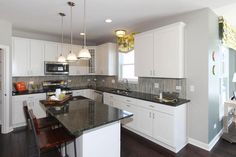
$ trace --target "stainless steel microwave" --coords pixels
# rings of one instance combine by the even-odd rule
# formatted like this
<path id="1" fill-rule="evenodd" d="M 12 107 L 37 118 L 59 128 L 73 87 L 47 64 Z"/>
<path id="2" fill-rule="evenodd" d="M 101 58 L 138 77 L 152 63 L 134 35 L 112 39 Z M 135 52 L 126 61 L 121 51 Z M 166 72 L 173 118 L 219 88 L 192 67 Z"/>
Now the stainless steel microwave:
<path id="1" fill-rule="evenodd" d="M 68 75 L 69 73 L 69 64 L 65 62 L 61 63 L 62 62 L 45 62 L 44 69 L 45 75 Z"/>

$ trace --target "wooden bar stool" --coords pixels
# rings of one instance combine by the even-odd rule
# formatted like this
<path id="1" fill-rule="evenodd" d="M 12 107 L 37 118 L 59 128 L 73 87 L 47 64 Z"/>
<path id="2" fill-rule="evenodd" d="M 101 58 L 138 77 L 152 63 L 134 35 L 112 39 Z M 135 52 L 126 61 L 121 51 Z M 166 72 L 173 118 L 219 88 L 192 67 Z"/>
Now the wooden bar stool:
<path id="1" fill-rule="evenodd" d="M 44 153 L 50 150 L 57 148 L 61 148 L 61 145 L 65 144 L 65 152 L 66 156 L 68 156 L 67 154 L 66 143 L 72 141 L 74 141 L 74 151 L 75 157 L 77 156 L 76 149 L 76 138 L 72 135 L 64 128 L 62 127 L 53 129 L 45 130 L 40 130 L 38 127 L 38 122 L 32 110 L 29 110 L 28 114 L 29 112 L 30 121 L 34 135 L 36 142 L 38 153 L 39 157 L 40 157 L 40 154 Z"/>
<path id="2" fill-rule="evenodd" d="M 59 123 L 55 118 L 51 117 L 44 117 L 46 118 L 41 118 L 37 119 L 38 127 L 40 129 L 50 128 L 52 127 L 59 126 Z M 27 123 L 28 124 L 30 118 L 29 114 L 28 110 L 29 112 L 28 106 L 26 101 L 23 101 L 23 108 Z"/>

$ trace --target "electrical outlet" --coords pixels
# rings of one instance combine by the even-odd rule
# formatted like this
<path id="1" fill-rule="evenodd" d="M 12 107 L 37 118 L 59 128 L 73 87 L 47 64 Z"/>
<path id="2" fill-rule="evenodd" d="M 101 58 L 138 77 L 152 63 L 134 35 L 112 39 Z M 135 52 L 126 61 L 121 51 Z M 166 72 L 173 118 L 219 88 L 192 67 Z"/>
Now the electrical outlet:
<path id="1" fill-rule="evenodd" d="M 180 86 L 176 86 L 176 90 L 180 90 L 179 91 L 183 88 Z"/>
<path id="2" fill-rule="evenodd" d="M 217 128 L 217 124 L 215 123 L 214 125 L 214 129 L 216 129 Z"/>
<path id="3" fill-rule="evenodd" d="M 113 78 L 112 81 L 113 85 L 115 82 L 115 80 Z"/>
<path id="4" fill-rule="evenodd" d="M 195 90 L 195 86 L 194 85 L 190 85 L 190 92 L 194 92 Z"/>
<path id="5" fill-rule="evenodd" d="M 159 83 L 154 83 L 154 88 L 159 88 Z"/>

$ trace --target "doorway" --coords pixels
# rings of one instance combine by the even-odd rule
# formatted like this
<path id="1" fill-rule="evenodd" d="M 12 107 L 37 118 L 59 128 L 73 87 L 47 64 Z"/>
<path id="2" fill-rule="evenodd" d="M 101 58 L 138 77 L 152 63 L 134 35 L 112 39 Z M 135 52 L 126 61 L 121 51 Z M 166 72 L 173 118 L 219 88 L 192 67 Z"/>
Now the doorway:
<path id="1" fill-rule="evenodd" d="M 12 128 L 9 126 L 11 125 L 10 120 L 11 115 L 10 108 L 11 89 L 10 86 L 11 88 L 10 65 L 10 55 L 9 46 L 0 45 L 0 117 L 1 127 L 1 131 L 3 134 L 8 133 L 12 131 Z"/>

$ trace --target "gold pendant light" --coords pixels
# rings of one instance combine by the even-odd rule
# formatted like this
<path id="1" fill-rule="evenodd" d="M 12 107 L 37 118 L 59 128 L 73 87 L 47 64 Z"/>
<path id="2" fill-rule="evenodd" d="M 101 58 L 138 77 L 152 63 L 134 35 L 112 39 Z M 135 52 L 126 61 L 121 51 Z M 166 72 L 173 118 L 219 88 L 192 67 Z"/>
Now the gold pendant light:
<path id="1" fill-rule="evenodd" d="M 63 41 L 64 43 L 64 37 L 63 26 L 64 22 L 63 24 L 63 19 L 65 15 L 64 13 L 59 13 L 59 14 L 61 17 L 61 52 L 63 49 L 63 43 L 64 45 Z M 66 58 L 62 55 L 62 51 L 60 55 L 58 58 L 58 62 L 66 62 Z"/>
<path id="2" fill-rule="evenodd" d="M 70 32 L 71 40 L 71 49 L 67 57 L 67 61 L 72 62 L 73 62 L 77 61 L 77 57 L 76 56 L 73 52 L 73 37 L 72 22 L 72 9 L 74 5 L 75 7 L 75 3 L 73 2 L 68 2 L 68 4 L 71 8 L 71 21 L 70 19 L 71 23 L 71 34 Z"/>
<path id="3" fill-rule="evenodd" d="M 87 37 L 86 28 L 86 0 L 84 0 L 84 23 L 83 21 L 84 27 L 84 33 L 83 31 L 84 35 L 84 44 L 82 50 L 79 51 L 81 52 L 79 52 L 77 57 L 79 58 L 77 59 L 85 60 L 89 60 L 91 57 L 91 55 L 86 45 L 86 35 Z"/>

